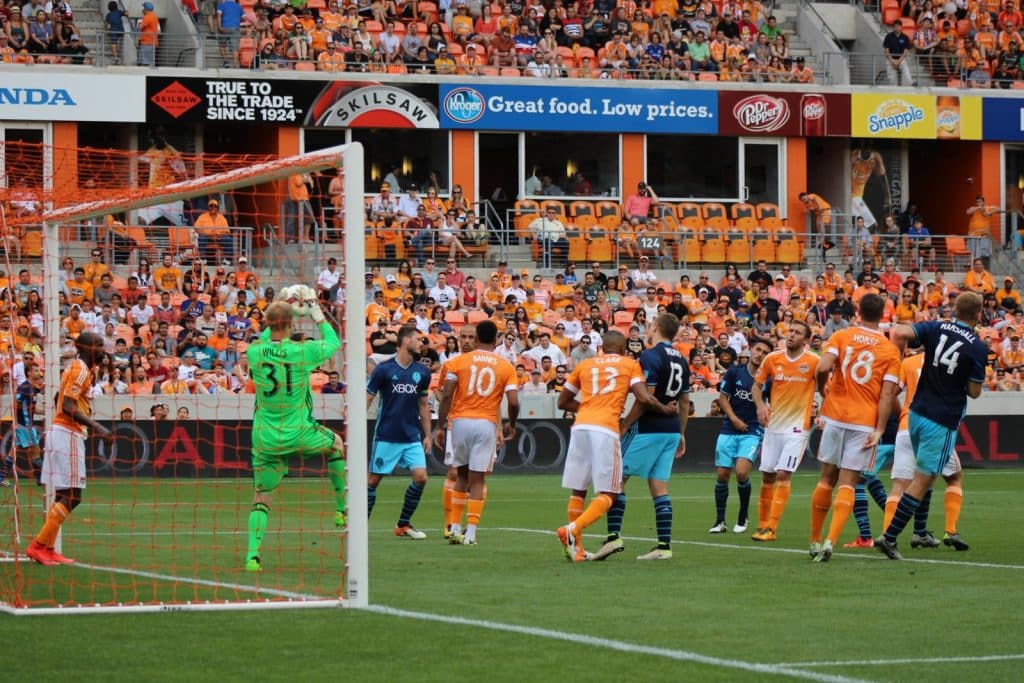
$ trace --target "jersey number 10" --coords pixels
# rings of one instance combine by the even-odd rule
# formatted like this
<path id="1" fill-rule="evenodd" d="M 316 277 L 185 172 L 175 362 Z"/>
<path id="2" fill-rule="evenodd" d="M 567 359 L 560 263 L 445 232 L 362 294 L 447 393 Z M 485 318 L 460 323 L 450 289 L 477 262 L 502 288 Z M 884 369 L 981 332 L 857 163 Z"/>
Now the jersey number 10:
<path id="1" fill-rule="evenodd" d="M 494 370 L 487 366 L 480 368 L 474 364 L 470 364 L 470 375 L 467 388 L 467 395 L 471 396 L 476 394 L 482 397 L 487 397 L 493 392 L 496 384 L 496 375 Z"/>

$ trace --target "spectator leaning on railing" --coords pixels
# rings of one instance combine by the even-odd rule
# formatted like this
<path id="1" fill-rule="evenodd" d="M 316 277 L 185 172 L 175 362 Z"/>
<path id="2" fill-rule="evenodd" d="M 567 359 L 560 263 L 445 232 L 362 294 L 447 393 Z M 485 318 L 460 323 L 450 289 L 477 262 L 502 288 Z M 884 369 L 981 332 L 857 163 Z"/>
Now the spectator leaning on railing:
<path id="1" fill-rule="evenodd" d="M 902 77 L 902 85 L 906 86 L 915 85 L 908 61 L 912 48 L 911 40 L 903 32 L 902 22 L 898 20 L 892 23 L 892 31 L 887 34 L 883 40 L 883 50 L 886 60 L 888 78 L 891 85 L 899 85 L 899 78 Z"/>

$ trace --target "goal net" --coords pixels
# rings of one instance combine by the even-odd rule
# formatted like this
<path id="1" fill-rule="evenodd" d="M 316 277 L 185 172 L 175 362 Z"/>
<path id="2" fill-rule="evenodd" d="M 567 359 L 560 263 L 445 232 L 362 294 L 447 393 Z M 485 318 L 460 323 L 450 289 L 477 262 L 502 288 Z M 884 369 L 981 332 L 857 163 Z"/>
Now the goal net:
<path id="1" fill-rule="evenodd" d="M 356 143 L 287 158 L 181 152 L 162 139 L 143 152 L 59 148 L 29 143 L 7 143 L 0 149 L 0 357 L 3 363 L 0 435 L 0 611 L 29 614 L 364 605 L 368 597 L 365 401 L 345 402 L 345 388 L 365 386 L 365 322 L 361 315 L 344 316 L 346 301 L 361 309 L 364 296 L 363 149 Z M 282 456 L 279 485 L 260 499 L 265 522 L 254 521 L 253 437 L 254 423 L 257 395 L 246 352 L 265 329 L 264 311 L 286 285 L 314 287 L 340 348 L 310 374 L 311 404 L 295 389 L 300 415 L 310 411 L 315 422 L 339 435 L 353 458 L 334 464 L 330 450 L 314 457 Z M 109 442 L 91 434 L 85 438 L 85 472 L 76 467 L 73 439 L 50 461 L 68 460 L 71 471 L 59 471 L 44 460 L 48 438 L 57 450 L 56 426 L 68 419 L 55 402 L 63 370 L 76 360 L 74 338 L 89 331 L 102 336 L 105 353 L 89 376 L 92 416 L 113 434 Z M 39 563 L 30 546 L 47 547 L 48 531 L 57 528 L 47 559 L 73 558 L 73 564 Z M 297 318 L 294 334 L 315 340 L 330 335 L 306 318 Z M 69 503 L 62 481 L 77 481 L 86 480 L 78 506 Z M 292 392 L 290 365 L 280 391 Z M 304 426 L 297 441 L 323 443 L 307 436 Z M 70 510 L 58 528 L 52 521 Z"/>

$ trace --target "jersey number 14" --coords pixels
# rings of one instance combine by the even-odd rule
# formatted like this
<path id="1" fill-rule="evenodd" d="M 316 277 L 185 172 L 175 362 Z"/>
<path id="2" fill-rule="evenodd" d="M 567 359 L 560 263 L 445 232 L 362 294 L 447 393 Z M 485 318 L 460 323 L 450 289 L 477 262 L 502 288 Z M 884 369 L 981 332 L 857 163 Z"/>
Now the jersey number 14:
<path id="1" fill-rule="evenodd" d="M 956 341 L 946 348 L 946 344 L 949 340 L 947 335 L 942 334 L 936 347 L 932 363 L 933 367 L 945 366 L 948 374 L 953 375 L 958 365 L 958 359 L 960 354 L 957 350 L 963 345 L 963 341 Z"/>

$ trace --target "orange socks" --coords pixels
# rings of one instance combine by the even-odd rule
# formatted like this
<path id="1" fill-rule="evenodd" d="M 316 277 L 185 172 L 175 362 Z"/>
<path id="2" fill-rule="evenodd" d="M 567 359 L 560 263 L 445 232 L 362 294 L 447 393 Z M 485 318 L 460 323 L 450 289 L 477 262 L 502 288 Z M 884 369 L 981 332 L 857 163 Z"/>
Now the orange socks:
<path id="1" fill-rule="evenodd" d="M 484 500 L 469 499 L 467 506 L 467 526 L 474 526 L 478 525 L 481 517 L 485 502 Z"/>
<path id="2" fill-rule="evenodd" d="M 448 525 L 457 525 L 461 527 L 461 521 L 467 505 L 468 499 L 468 493 L 452 490 L 450 495 L 451 499 L 451 509 L 447 518 Z"/>
<path id="3" fill-rule="evenodd" d="M 956 534 L 963 500 L 963 492 L 961 486 L 950 486 L 946 489 L 944 497 L 945 517 L 945 531 L 950 534 Z"/>
<path id="4" fill-rule="evenodd" d="M 567 508 L 567 518 L 569 523 L 575 522 L 581 515 L 584 509 L 584 498 L 576 496 L 570 496 Z"/>
<path id="5" fill-rule="evenodd" d="M 832 503 L 832 497 L 833 491 L 831 487 L 824 483 L 819 481 L 812 495 L 811 504 L 810 531 L 810 542 L 822 542 L 822 529 Z"/>
<path id="6" fill-rule="evenodd" d="M 828 535 L 828 540 L 832 542 L 833 546 L 837 544 L 843 529 L 852 511 L 854 503 L 855 493 L 854 487 L 847 485 L 841 485 L 838 489 L 833 506 L 832 518 Z"/>
<path id="7" fill-rule="evenodd" d="M 895 515 L 899 503 L 900 497 L 898 496 L 888 495 L 884 511 L 883 531 L 889 527 Z"/>
<path id="8" fill-rule="evenodd" d="M 442 497 L 444 516 L 446 521 L 449 519 L 451 511 L 452 505 L 451 495 L 455 485 L 455 481 L 451 479 L 446 478 L 443 484 Z"/>
<path id="9" fill-rule="evenodd" d="M 768 527 L 774 530 L 778 530 L 778 525 L 781 518 L 788 503 L 791 491 L 791 480 L 777 482 L 775 487 L 774 496 L 771 504 Z"/>
<path id="10" fill-rule="evenodd" d="M 758 504 L 758 530 L 768 526 L 772 503 L 776 487 L 775 483 L 768 483 L 762 482 L 760 488 Z"/>
<path id="11" fill-rule="evenodd" d="M 602 493 L 593 498 L 585 510 L 579 515 L 575 521 L 577 532 L 581 532 L 606 514 L 612 504 L 612 499 L 607 495 Z"/>
<path id="12" fill-rule="evenodd" d="M 55 502 L 51 507 L 48 513 L 44 524 L 41 530 L 35 539 L 38 543 L 47 548 L 53 548 L 55 544 L 57 535 L 61 526 L 70 513 L 63 504 Z"/>

